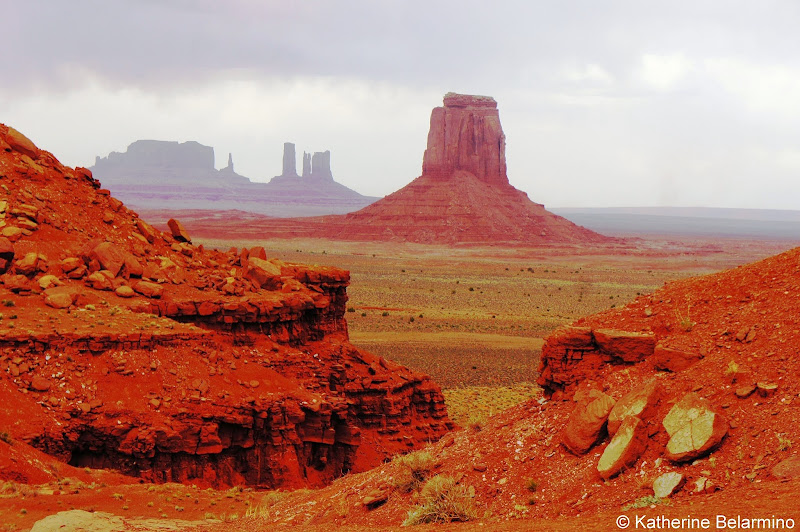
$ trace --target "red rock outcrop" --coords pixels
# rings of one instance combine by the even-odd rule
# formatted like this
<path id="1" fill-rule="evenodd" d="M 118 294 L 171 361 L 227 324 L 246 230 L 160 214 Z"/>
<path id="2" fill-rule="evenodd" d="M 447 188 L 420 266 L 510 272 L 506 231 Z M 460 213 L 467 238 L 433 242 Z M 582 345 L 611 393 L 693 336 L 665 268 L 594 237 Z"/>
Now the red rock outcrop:
<path id="1" fill-rule="evenodd" d="M 469 172 L 480 180 L 491 185 L 507 185 L 505 150 L 505 137 L 500 122 L 496 101 L 492 97 L 462 95 L 448 92 L 444 98 L 444 106 L 435 108 L 431 115 L 427 146 L 423 160 L 423 175 L 444 178 L 450 177 L 457 171 Z"/>
<path id="2" fill-rule="evenodd" d="M 341 216 L 285 219 L 254 217 L 246 223 L 233 226 L 218 216 L 199 213 L 186 225 L 194 235 L 209 236 L 215 233 L 244 238 L 257 235 L 261 238 L 323 238 L 360 241 L 404 241 L 431 244 L 536 246 L 557 243 L 611 243 L 620 242 L 579 226 L 546 210 L 543 205 L 532 202 L 525 193 L 509 185 L 505 156 L 505 137 L 500 123 L 496 100 L 489 97 L 448 93 L 444 98 L 444 106 L 435 108 L 431 116 L 427 147 L 423 158 L 422 175 L 403 188 L 356 212 Z"/>
<path id="3" fill-rule="evenodd" d="M 192 245 L 179 222 L 169 234 L 156 230 L 101 188 L 88 170 L 67 168 L 21 135 L 0 124 L 0 171 L 7 194 L 1 205 L 6 239 L 0 240 L 0 299 L 14 310 L 0 320 L 0 397 L 9 406 L 0 412 L 0 426 L 13 437 L 76 466 L 111 468 L 154 481 L 197 482 L 212 486 L 249 485 L 273 488 L 325 484 L 346 472 L 366 469 L 397 453 L 437 439 L 451 428 L 439 387 L 426 377 L 349 345 L 345 315 L 349 272 L 333 267 L 312 267 L 267 259 L 262 247 L 249 253 L 223 252 Z"/>

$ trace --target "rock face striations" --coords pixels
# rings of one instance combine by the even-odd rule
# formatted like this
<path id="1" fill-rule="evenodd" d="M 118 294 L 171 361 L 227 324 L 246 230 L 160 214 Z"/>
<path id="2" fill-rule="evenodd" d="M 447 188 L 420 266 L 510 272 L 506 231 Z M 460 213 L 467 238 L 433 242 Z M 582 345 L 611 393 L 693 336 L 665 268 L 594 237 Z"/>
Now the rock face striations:
<path id="1" fill-rule="evenodd" d="M 431 115 L 428 143 L 423 160 L 423 175 L 442 178 L 448 178 L 458 171 L 468 172 L 489 185 L 501 185 L 508 184 L 505 155 L 505 138 L 500 123 L 496 100 L 483 96 L 471 96 L 449 93 L 444 98 L 444 107 L 434 108 Z"/>
<path id="2" fill-rule="evenodd" d="M 448 93 L 444 98 L 444 106 L 435 108 L 431 115 L 427 148 L 423 158 L 422 175 L 405 187 L 358 211 L 342 216 L 307 219 L 279 220 L 250 220 L 240 236 L 245 237 L 249 231 L 273 238 L 312 237 L 364 241 L 402 241 L 432 244 L 459 245 L 507 245 L 518 246 L 569 243 L 606 243 L 615 241 L 551 213 L 508 183 L 505 155 L 505 138 L 500 122 L 496 101 L 489 97 Z M 214 219 L 196 220 L 196 227 L 213 235 L 215 228 Z M 236 228 L 226 227 L 225 231 L 231 235 L 237 235 Z"/>
<path id="3" fill-rule="evenodd" d="M 330 166 L 330 151 L 304 155 L 302 178 L 297 174 L 295 145 L 288 142 L 284 144 L 282 173 L 267 183 L 254 182 L 234 171 L 232 155 L 228 156 L 228 165 L 220 170 L 215 170 L 214 148 L 191 141 L 182 143 L 150 140 L 140 140 L 131 144 L 125 153 L 114 152 L 103 158 L 97 157 L 91 170 L 117 197 L 141 210 L 169 210 L 184 209 L 221 210 L 234 209 L 274 216 L 304 216 L 345 213 L 360 209 L 378 199 L 362 195 L 334 181 Z"/>
<path id="4" fill-rule="evenodd" d="M 13 129 L 0 124 L 0 174 L 5 192 L 0 205 L 0 297 L 14 316 L 0 321 L 0 398 L 6 406 L 0 412 L 0 426 L 18 446 L 31 445 L 74 466 L 111 468 L 152 481 L 194 482 L 213 486 L 251 485 L 272 488 L 326 484 L 346 472 L 368 469 L 394 453 L 411 449 L 440 437 L 451 428 L 439 387 L 428 378 L 350 345 L 345 317 L 349 272 L 333 267 L 313 267 L 270 259 L 263 248 L 223 252 L 192 245 L 190 233 L 176 220 L 170 220 L 170 234 L 156 230 L 103 188 L 88 169 L 68 168 Z M 145 150 L 147 158 L 163 168 L 165 159 L 159 150 Z"/>

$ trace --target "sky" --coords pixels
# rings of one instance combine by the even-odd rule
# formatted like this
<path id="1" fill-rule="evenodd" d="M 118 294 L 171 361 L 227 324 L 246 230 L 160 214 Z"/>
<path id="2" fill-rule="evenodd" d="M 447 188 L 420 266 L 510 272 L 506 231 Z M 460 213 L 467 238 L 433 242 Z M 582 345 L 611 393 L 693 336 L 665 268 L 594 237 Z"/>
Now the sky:
<path id="1" fill-rule="evenodd" d="M 334 179 L 364 194 L 382 196 L 402 187 L 420 174 L 431 111 L 448 91 L 495 97 L 507 143 L 508 176 L 512 184 L 548 207 L 685 206 L 800 209 L 800 3 L 795 0 L 653 0 L 530 0 L 489 2 L 473 0 L 306 0 L 294 2 L 263 0 L 28 0 L 3 2 L 4 51 L 0 56 L 0 121 L 18 129 L 70 166 L 89 166 L 112 151 L 123 152 L 135 139 L 192 140 L 215 147 L 217 167 L 223 167 L 232 151 L 237 172 L 260 182 L 280 173 L 283 142 L 295 142 L 298 153 L 330 150 Z"/>

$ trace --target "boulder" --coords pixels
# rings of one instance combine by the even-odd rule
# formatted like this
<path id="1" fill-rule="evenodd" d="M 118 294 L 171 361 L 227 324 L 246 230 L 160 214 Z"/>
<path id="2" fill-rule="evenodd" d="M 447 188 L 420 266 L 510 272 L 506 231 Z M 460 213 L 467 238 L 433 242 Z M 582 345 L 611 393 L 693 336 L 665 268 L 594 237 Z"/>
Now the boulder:
<path id="1" fill-rule="evenodd" d="M 697 417 L 705 411 L 711 410 L 711 406 L 710 402 L 694 393 L 687 393 L 669 411 L 662 423 L 669 436 L 671 436 L 684 427 L 688 422 Z"/>
<path id="2" fill-rule="evenodd" d="M 132 287 L 136 292 L 141 294 L 149 298 L 160 298 L 163 294 L 164 290 L 163 286 L 158 284 L 146 281 L 139 281 Z"/>
<path id="3" fill-rule="evenodd" d="M 277 290 L 282 286 L 281 273 L 280 267 L 268 261 L 254 257 L 248 257 L 247 264 L 245 271 L 244 277 L 254 282 L 260 287 L 271 290 Z"/>
<path id="4" fill-rule="evenodd" d="M 562 433 L 562 442 L 565 447 L 574 454 L 579 455 L 585 454 L 598 440 L 602 434 L 609 414 L 614 406 L 614 399 L 598 390 L 592 390 L 580 400 L 573 410 Z"/>
<path id="5" fill-rule="evenodd" d="M 27 276 L 31 276 L 41 271 L 46 271 L 47 267 L 45 257 L 34 252 L 28 252 L 23 258 L 19 259 L 14 263 L 14 267 L 17 274 Z"/>
<path id="6" fill-rule="evenodd" d="M 139 231 L 145 238 L 150 244 L 154 243 L 158 235 L 158 231 L 150 225 L 140 219 L 137 219 L 136 226 Z"/>
<path id="7" fill-rule="evenodd" d="M 44 392 L 50 389 L 51 385 L 50 381 L 43 377 L 36 374 L 31 381 L 30 385 L 30 389 L 34 391 L 40 392 Z"/>
<path id="8" fill-rule="evenodd" d="M 255 246 L 249 250 L 248 257 L 253 257 L 265 260 L 267 259 L 266 251 L 263 247 L 259 246 Z"/>
<path id="9" fill-rule="evenodd" d="M 611 435 L 615 434 L 619 427 L 627 416 L 635 416 L 646 422 L 651 417 L 660 397 L 660 385 L 654 380 L 650 380 L 646 385 L 627 394 L 615 404 L 608 417 L 608 431 Z"/>
<path id="10" fill-rule="evenodd" d="M 115 292 L 119 297 L 128 298 L 133 297 L 135 294 L 134 290 L 129 286 L 123 285 L 116 288 Z"/>
<path id="11" fill-rule="evenodd" d="M 665 457 L 674 462 L 683 462 L 696 459 L 707 454 L 715 449 L 720 444 L 727 433 L 729 426 L 728 422 L 722 415 L 709 410 L 705 410 L 696 417 L 690 420 L 679 430 L 672 435 L 667 445 Z"/>
<path id="12" fill-rule="evenodd" d="M 666 498 L 670 496 L 678 490 L 684 484 L 685 480 L 684 476 L 680 473 L 676 472 L 669 472 L 661 475 L 653 481 L 653 486 L 654 495 L 659 498 Z"/>
<path id="13" fill-rule="evenodd" d="M 3 282 L 4 286 L 13 293 L 29 293 L 31 290 L 31 283 L 29 279 L 23 275 L 9 275 L 4 275 Z"/>
<path id="14" fill-rule="evenodd" d="M 173 237 L 177 240 L 182 242 L 186 242 L 190 243 L 191 239 L 188 233 L 183 226 L 178 220 L 174 219 L 170 219 L 167 223 Z"/>
<path id="15" fill-rule="evenodd" d="M 70 257 L 61 261 L 61 268 L 64 273 L 68 273 L 73 271 L 84 265 L 84 262 L 80 258 L 76 257 Z"/>
<path id="16" fill-rule="evenodd" d="M 773 476 L 780 479 L 791 478 L 800 478 L 800 456 L 795 455 L 779 462 L 775 465 L 771 471 Z"/>
<path id="17" fill-rule="evenodd" d="M 624 469 L 633 465 L 639 458 L 646 448 L 647 444 L 647 431 L 645 423 L 635 416 L 630 416 L 625 418 L 601 456 L 597 468 L 601 478 L 606 479 L 613 477 Z"/>
<path id="18" fill-rule="evenodd" d="M 28 156 L 34 159 L 38 158 L 39 151 L 33 142 L 20 132 L 10 126 L 5 140 L 12 149 L 20 153 Z"/>
<path id="19" fill-rule="evenodd" d="M 49 274 L 50 275 L 45 275 L 38 279 L 38 284 L 42 290 L 46 290 L 52 287 L 59 286 L 63 284 L 57 276 Z"/>
<path id="20" fill-rule="evenodd" d="M 93 272 L 87 277 L 85 281 L 87 285 L 96 290 L 112 290 L 112 284 L 110 276 L 110 273 L 107 275 L 103 273 L 105 270 L 103 271 Z"/>
<path id="21" fill-rule="evenodd" d="M 68 308 L 72 305 L 73 301 L 73 297 L 69 293 L 63 292 L 57 292 L 51 293 L 45 292 L 45 298 L 44 300 L 45 304 L 53 308 L 59 309 L 63 309 Z"/>
<path id="22" fill-rule="evenodd" d="M 22 229 L 18 227 L 12 226 L 8 226 L 0 230 L 0 235 L 8 239 L 12 242 L 15 242 L 21 238 L 24 234 Z"/>
<path id="23" fill-rule="evenodd" d="M 643 360 L 653 355 L 656 343 L 655 336 L 651 333 L 630 332 L 612 329 L 596 329 L 593 332 L 595 342 L 601 351 L 629 363 L 635 363 Z"/>
<path id="24" fill-rule="evenodd" d="M 95 259 L 102 269 L 107 270 L 116 278 L 121 272 L 123 276 L 141 277 L 143 270 L 142 266 L 134 256 L 120 247 L 110 242 L 101 242 L 91 248 L 89 252 L 84 254 L 84 259 L 90 263 Z"/>
<path id="25" fill-rule="evenodd" d="M 13 244 L 7 237 L 0 237 L 0 274 L 6 273 L 13 262 L 15 256 L 15 252 Z"/>
<path id="26" fill-rule="evenodd" d="M 689 367 L 704 357 L 698 352 L 689 351 L 678 349 L 665 347 L 659 344 L 655 346 L 652 360 L 656 369 L 676 372 L 681 371 Z"/>

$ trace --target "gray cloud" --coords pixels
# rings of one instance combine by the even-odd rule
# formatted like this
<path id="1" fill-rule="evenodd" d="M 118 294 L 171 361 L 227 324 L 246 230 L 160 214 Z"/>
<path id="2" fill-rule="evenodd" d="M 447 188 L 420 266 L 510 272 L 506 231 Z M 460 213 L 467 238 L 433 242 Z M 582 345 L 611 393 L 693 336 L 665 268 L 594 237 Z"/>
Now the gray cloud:
<path id="1" fill-rule="evenodd" d="M 794 146 L 800 132 L 800 43 L 796 36 L 800 5 L 792 1 L 695 0 L 666 2 L 614 1 L 435 1 L 366 0 L 288 2 L 247 0 L 57 1 L 32 0 L 4 6 L 5 38 L 12 52 L 0 54 L 0 104 L 5 120 L 23 124 L 43 145 L 74 164 L 88 164 L 87 158 L 123 148 L 138 137 L 196 139 L 236 153 L 245 174 L 266 179 L 279 169 L 280 143 L 287 138 L 316 149 L 334 147 L 334 173 L 349 185 L 375 195 L 396 189 L 418 174 L 429 111 L 447 90 L 495 95 L 508 138 L 510 178 L 534 199 L 555 205 L 680 203 L 737 206 L 789 206 L 800 191 L 793 178 L 800 170 L 800 155 Z M 758 191 L 742 192 L 757 181 Z"/>

